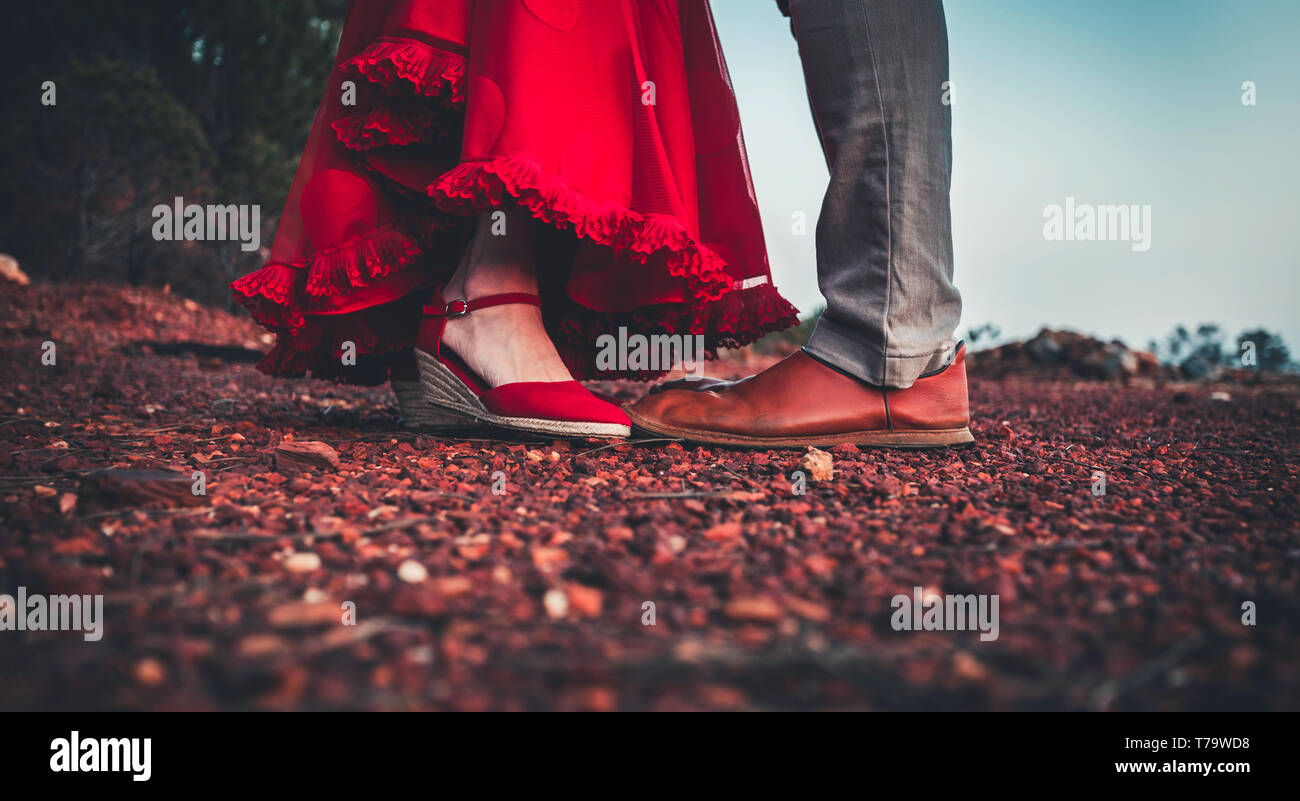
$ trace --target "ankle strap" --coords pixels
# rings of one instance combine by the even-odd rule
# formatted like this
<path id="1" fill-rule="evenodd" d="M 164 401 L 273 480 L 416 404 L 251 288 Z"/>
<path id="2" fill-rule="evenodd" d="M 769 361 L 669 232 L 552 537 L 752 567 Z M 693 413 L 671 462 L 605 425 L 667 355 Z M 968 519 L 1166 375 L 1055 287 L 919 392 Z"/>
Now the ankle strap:
<path id="1" fill-rule="evenodd" d="M 494 295 L 485 296 L 471 300 L 460 299 L 447 302 L 444 307 L 437 304 L 424 305 L 422 309 L 424 317 L 458 317 L 467 314 L 471 311 L 494 306 L 514 304 L 524 304 L 540 307 L 541 303 L 538 296 L 526 293 L 503 293 Z M 440 293 L 436 299 L 441 300 Z"/>

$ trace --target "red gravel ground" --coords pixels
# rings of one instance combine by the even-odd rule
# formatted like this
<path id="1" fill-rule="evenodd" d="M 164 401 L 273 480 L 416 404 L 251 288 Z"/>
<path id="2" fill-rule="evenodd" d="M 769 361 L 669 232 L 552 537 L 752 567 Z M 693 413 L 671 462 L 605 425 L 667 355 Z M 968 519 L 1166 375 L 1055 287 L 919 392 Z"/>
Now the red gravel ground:
<path id="1" fill-rule="evenodd" d="M 241 319 L 156 292 L 82 286 L 3 288 L 0 408 L 0 593 L 103 593 L 104 638 L 86 643 L 78 633 L 0 631 L 0 709 L 1300 709 L 1300 467 L 1300 393 L 1293 384 L 1142 386 L 1010 377 L 971 381 L 976 446 L 937 453 L 834 449 L 834 477 L 792 495 L 790 476 L 804 456 L 798 451 L 741 452 L 657 442 L 606 447 L 584 442 L 491 443 L 403 433 L 389 391 L 270 379 L 219 354 L 163 355 L 139 342 L 171 340 L 264 349 L 261 330 Z M 976 632 L 896 632 L 889 599 L 916 586 L 946 593 L 996 593 L 1000 598 L 1000 637 L 983 643 Z M 111 467 L 206 472 L 207 498 L 144 504 L 96 491 L 92 471 Z M 314 468 L 275 458 L 274 448 L 287 442 L 324 441 L 338 451 L 339 465 Z M 57 366 L 41 365 L 41 342 L 57 343 Z M 1091 494 L 1093 470 L 1106 472 L 1106 495 Z M 1246 601 L 1256 604 L 1257 626 L 1241 623 Z M 355 603 L 355 625 L 341 625 L 342 605 Z M 493 494 L 493 471 L 506 474 L 505 494 Z M 655 603 L 656 625 L 643 625 L 644 603 Z M 628 399 L 644 386 L 615 386 Z"/>

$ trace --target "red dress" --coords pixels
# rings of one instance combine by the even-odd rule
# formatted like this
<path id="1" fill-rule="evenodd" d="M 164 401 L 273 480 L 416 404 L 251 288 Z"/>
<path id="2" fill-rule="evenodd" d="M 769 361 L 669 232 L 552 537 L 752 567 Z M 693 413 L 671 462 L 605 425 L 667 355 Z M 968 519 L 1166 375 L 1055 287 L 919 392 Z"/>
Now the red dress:
<path id="1" fill-rule="evenodd" d="M 281 219 L 268 264 L 231 284 L 236 298 L 279 337 L 260 368 L 275 375 L 313 374 L 364 384 L 387 379 L 386 357 L 411 348 L 420 319 L 419 304 L 456 269 L 475 216 L 512 200 L 549 225 L 536 246 L 546 328 L 575 377 L 612 377 L 595 372 L 596 339 L 605 332 L 704 334 L 708 350 L 739 346 L 796 322 L 796 310 L 773 289 L 734 97 L 706 0 L 354 0 L 349 5 L 339 50 Z M 345 340 L 370 357 L 365 370 L 341 365 L 340 353 Z"/>

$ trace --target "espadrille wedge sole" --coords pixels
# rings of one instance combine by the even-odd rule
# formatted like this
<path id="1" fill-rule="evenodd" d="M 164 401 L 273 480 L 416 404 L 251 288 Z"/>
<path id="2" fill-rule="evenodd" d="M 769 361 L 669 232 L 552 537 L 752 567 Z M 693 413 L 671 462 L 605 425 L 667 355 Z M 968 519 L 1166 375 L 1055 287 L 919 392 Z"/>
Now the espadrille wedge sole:
<path id="1" fill-rule="evenodd" d="M 480 398 L 437 358 L 417 349 L 416 354 L 425 404 L 440 413 L 504 428 L 565 437 L 625 438 L 631 434 L 630 426 L 610 423 L 559 420 L 499 415 L 488 410 Z"/>
<path id="2" fill-rule="evenodd" d="M 471 417 L 437 408 L 425 401 L 423 388 L 420 381 L 391 380 L 390 384 L 397 400 L 404 427 L 413 430 L 449 431 L 477 428 L 480 424 Z"/>

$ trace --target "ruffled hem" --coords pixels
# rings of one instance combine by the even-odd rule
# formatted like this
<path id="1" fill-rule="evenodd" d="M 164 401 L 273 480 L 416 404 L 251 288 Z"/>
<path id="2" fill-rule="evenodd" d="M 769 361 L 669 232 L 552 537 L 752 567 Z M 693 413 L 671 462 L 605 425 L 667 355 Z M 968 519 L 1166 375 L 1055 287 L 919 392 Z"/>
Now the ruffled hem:
<path id="1" fill-rule="evenodd" d="M 309 374 L 317 378 L 358 385 L 375 385 L 388 380 L 390 358 L 409 350 L 414 344 L 420 318 L 418 297 L 407 297 L 382 306 L 342 315 L 312 315 L 296 330 L 279 332 L 276 343 L 257 365 L 261 372 L 278 377 L 300 377 Z M 358 356 L 355 364 L 344 364 L 342 358 L 343 346 L 350 342 Z"/>
<path id="2" fill-rule="evenodd" d="M 365 286 L 372 280 L 387 275 L 409 264 L 421 255 L 420 248 L 410 239 L 391 226 L 384 226 L 335 248 L 316 252 L 308 262 L 306 292 L 313 297 L 333 297 Z"/>
<path id="3" fill-rule="evenodd" d="M 237 302 L 248 308 L 255 321 L 271 330 L 296 330 L 304 325 L 304 317 L 294 304 L 304 279 L 303 265 L 290 264 L 283 262 L 269 262 L 260 269 L 235 280 L 230 286 Z"/>
<path id="4" fill-rule="evenodd" d="M 465 81 L 467 61 L 464 56 L 444 51 L 419 41 L 394 37 L 381 39 L 341 65 L 345 73 L 354 74 L 391 92 L 408 92 L 421 97 L 444 97 L 450 104 L 462 104 L 465 98 Z"/>
<path id="5" fill-rule="evenodd" d="M 476 214 L 501 206 L 506 194 L 535 218 L 561 229 L 571 230 L 578 237 L 612 249 L 618 256 L 630 255 L 643 264 L 653 255 L 665 253 L 665 266 L 671 275 L 685 279 L 695 301 L 714 302 L 728 293 L 732 282 L 722 258 L 695 240 L 680 221 L 667 215 L 638 213 L 617 204 L 595 201 L 545 173 L 534 161 L 516 153 L 485 160 L 464 162 L 439 178 L 427 191 L 442 212 L 465 215 Z"/>
<path id="6" fill-rule="evenodd" d="M 783 330 L 798 323 L 798 309 L 781 296 L 769 281 L 759 286 L 732 290 L 716 303 L 706 308 L 705 312 L 693 327 L 693 332 L 713 332 L 714 340 L 708 344 L 711 354 L 719 348 L 739 348 L 753 343 L 768 333 Z"/>
<path id="7" fill-rule="evenodd" d="M 304 294 L 317 298 L 338 296 L 368 285 L 374 280 L 406 267 L 421 256 L 422 251 L 411 239 L 391 226 L 384 226 L 340 246 L 319 252 L 301 263 L 269 262 L 261 268 L 234 281 L 230 286 L 236 300 L 247 308 L 258 323 L 272 330 L 294 332 L 304 327 L 305 317 L 300 305 Z"/>
<path id="8" fill-rule="evenodd" d="M 350 150 L 363 151 L 384 147 L 409 145 L 436 139 L 433 125 L 434 115 L 429 110 L 418 108 L 398 110 L 387 104 L 380 104 L 367 114 L 354 115 L 342 118 L 331 123 L 331 128 L 335 131 L 338 141 Z"/>
<path id="9" fill-rule="evenodd" d="M 554 319 L 553 339 L 562 358 L 574 377 L 583 380 L 618 380 L 650 381 L 665 375 L 666 370 L 619 371 L 615 374 L 596 370 L 590 353 L 595 332 L 612 332 L 623 326 L 631 333 L 646 335 L 703 335 L 703 359 L 716 360 L 720 349 L 744 347 L 770 333 L 788 328 L 798 322 L 798 310 L 782 297 L 769 282 L 755 287 L 734 289 L 717 302 L 702 307 L 668 304 L 644 307 L 619 315 L 604 315 L 579 307 L 569 299 L 567 308 Z"/>

